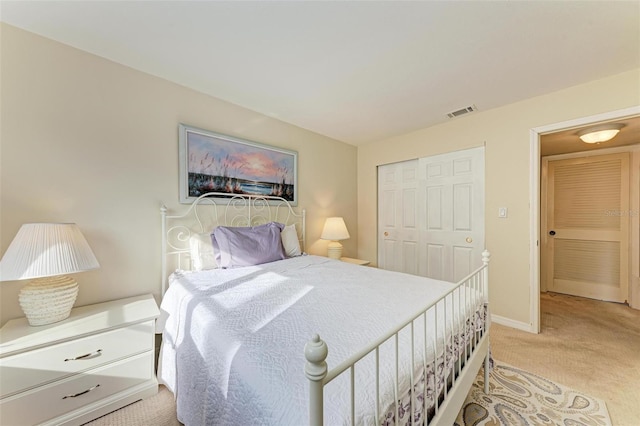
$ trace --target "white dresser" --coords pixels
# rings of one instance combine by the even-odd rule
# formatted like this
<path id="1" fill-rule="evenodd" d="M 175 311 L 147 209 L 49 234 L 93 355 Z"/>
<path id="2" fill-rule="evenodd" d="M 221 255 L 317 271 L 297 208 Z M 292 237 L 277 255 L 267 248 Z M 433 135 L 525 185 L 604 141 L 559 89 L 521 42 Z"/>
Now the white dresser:
<path id="1" fill-rule="evenodd" d="M 9 321 L 0 329 L 0 424 L 10 426 L 43 424 L 48 425 L 79 425 L 141 399 L 158 393 L 154 364 L 154 343 L 155 321 L 160 313 L 152 295 L 144 295 L 104 303 L 74 308 L 69 318 L 61 322 L 39 327 L 29 326 L 25 318 Z"/>

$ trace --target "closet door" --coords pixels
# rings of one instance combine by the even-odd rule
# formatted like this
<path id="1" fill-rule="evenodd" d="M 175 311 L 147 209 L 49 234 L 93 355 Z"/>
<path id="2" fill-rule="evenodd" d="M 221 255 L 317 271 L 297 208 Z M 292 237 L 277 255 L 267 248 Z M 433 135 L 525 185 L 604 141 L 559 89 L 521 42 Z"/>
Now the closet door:
<path id="1" fill-rule="evenodd" d="M 628 293 L 628 259 L 629 237 L 629 153 L 617 154 L 548 161 L 546 193 L 546 227 L 543 238 L 543 248 L 545 255 L 547 290 L 608 301 L 626 302 Z"/>
<path id="2" fill-rule="evenodd" d="M 484 147 L 461 151 L 378 167 L 378 267 L 386 269 L 455 282 L 463 278 L 481 265 L 481 254 L 484 248 Z"/>
<path id="3" fill-rule="evenodd" d="M 404 162 L 378 166 L 378 268 L 413 274 L 417 274 L 420 260 L 418 256 L 418 230 L 417 207 L 418 185 L 418 160 L 411 160 Z"/>
<path id="4" fill-rule="evenodd" d="M 461 280 L 481 265 L 481 254 L 485 247 L 484 236 L 484 147 L 476 148 L 423 158 L 419 159 L 419 249 L 421 261 L 419 275 L 455 282 Z"/>

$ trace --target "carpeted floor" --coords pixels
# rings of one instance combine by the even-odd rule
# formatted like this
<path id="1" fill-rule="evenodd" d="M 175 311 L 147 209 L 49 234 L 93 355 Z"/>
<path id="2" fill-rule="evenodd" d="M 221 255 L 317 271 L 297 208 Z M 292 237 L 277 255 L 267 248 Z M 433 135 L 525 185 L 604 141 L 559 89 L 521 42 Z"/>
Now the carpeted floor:
<path id="1" fill-rule="evenodd" d="M 552 380 L 556 384 L 573 389 L 580 395 L 587 395 L 604 401 L 611 417 L 611 424 L 617 426 L 640 426 L 640 312 L 619 304 L 602 302 L 570 296 L 543 293 L 541 300 L 542 332 L 537 335 L 496 324 L 492 325 L 491 338 L 492 352 L 495 359 L 531 374 Z M 162 386 L 158 395 L 136 403 L 89 423 L 90 426 L 168 426 L 181 425 L 176 419 L 175 406 L 172 394 Z M 539 425 L 563 425 L 544 413 L 551 421 L 545 422 L 539 417 Z M 522 423 L 512 423 L 505 418 L 504 423 L 488 423 L 494 425 L 517 425 Z M 604 425 L 607 423 L 593 423 L 593 425 Z M 504 382 L 493 387 L 504 386 Z M 520 379 L 523 384 L 527 379 Z"/>
<path id="2" fill-rule="evenodd" d="M 86 424 L 86 426 L 178 426 L 183 425 L 176 419 L 176 408 L 173 395 L 165 386 L 160 386 L 158 394 L 120 409 Z"/>
<path id="3" fill-rule="evenodd" d="M 547 378 L 605 401 L 613 424 L 617 426 L 640 426 L 640 310 L 634 310 L 623 304 L 604 302 L 583 298 L 550 293 L 541 294 L 541 334 L 534 334 L 493 323 L 491 333 L 492 353 L 495 359 Z"/>

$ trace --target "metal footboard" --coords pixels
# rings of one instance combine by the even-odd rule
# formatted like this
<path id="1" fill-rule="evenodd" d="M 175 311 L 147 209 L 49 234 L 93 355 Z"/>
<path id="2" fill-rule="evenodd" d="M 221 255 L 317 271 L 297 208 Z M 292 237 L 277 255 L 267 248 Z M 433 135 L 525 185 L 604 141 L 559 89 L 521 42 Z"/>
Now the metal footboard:
<path id="1" fill-rule="evenodd" d="M 344 422 L 356 425 L 356 398 L 355 367 L 364 357 L 373 356 L 375 360 L 375 395 L 375 406 L 373 416 L 376 425 L 385 424 L 407 424 L 411 425 L 452 424 L 456 417 L 483 362 L 485 378 L 484 391 L 488 394 L 489 354 L 488 342 L 490 322 L 488 310 L 488 266 L 490 255 L 486 249 L 482 255 L 482 266 L 459 282 L 451 291 L 413 315 L 410 319 L 341 364 L 329 370 L 326 361 L 328 346 L 317 334 L 305 345 L 305 373 L 310 385 L 309 420 L 310 425 L 323 425 L 324 415 L 324 387 L 338 377 L 348 373 L 350 382 L 350 418 Z M 395 349 L 395 361 L 393 403 L 390 407 L 381 407 L 380 394 L 380 346 L 389 341 L 393 342 Z M 409 388 L 404 390 L 399 387 L 399 354 L 401 350 L 409 350 Z M 420 324 L 425 334 L 421 336 L 424 347 L 416 347 L 416 324 Z M 401 332 L 409 332 L 409 348 L 400 348 L 399 337 Z M 401 420 L 401 414 L 406 414 L 406 405 L 400 403 L 408 396 L 409 417 Z M 434 333 L 428 333 L 428 321 L 433 322 Z M 434 389 L 429 389 L 428 385 L 433 378 Z M 429 357 L 429 350 L 432 346 L 434 356 Z"/>

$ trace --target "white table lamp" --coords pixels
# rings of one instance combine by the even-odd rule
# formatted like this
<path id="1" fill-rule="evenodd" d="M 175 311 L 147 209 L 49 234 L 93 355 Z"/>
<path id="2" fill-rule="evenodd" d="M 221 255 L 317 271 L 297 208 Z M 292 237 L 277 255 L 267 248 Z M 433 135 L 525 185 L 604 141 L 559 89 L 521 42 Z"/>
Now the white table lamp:
<path id="1" fill-rule="evenodd" d="M 0 261 L 0 281 L 31 279 L 29 283 L 22 288 L 19 295 L 19 302 L 31 326 L 45 325 L 66 319 L 69 315 L 78 294 L 78 284 L 74 279 L 65 275 L 99 268 L 99 264 L 84 237 L 75 223 L 29 223 L 22 226 Z"/>
<path id="2" fill-rule="evenodd" d="M 334 259 L 341 259 L 343 247 L 341 243 L 338 241 L 350 238 L 349 234 L 344 221 L 342 217 L 327 217 L 321 236 L 321 239 L 330 240 L 327 257 Z"/>

